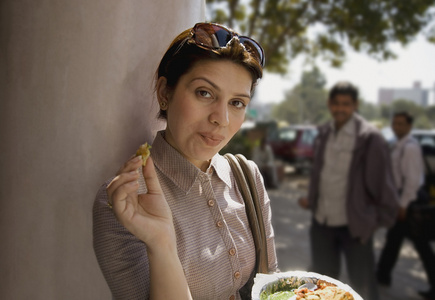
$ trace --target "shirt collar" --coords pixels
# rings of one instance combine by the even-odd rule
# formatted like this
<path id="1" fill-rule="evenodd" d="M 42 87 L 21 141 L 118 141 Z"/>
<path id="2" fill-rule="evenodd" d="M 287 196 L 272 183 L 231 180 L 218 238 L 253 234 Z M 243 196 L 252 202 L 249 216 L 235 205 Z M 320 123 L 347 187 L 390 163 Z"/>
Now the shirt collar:
<path id="1" fill-rule="evenodd" d="M 153 141 L 151 153 L 155 166 L 177 186 L 187 194 L 188 194 L 196 181 L 200 177 L 213 176 L 214 169 L 217 175 L 226 185 L 231 186 L 230 171 L 230 167 L 225 158 L 218 154 L 213 157 L 207 172 L 203 172 L 189 161 L 167 142 L 164 137 L 166 131 L 159 131 Z M 178 170 L 184 170 L 181 172 Z"/>
<path id="2" fill-rule="evenodd" d="M 396 141 L 395 146 L 397 148 L 402 146 L 409 142 L 411 139 L 411 135 L 410 133 L 408 134 L 401 139 Z"/>
<path id="3" fill-rule="evenodd" d="M 231 172 L 231 168 L 228 162 L 222 155 L 216 154 L 213 158 L 211 162 L 211 166 L 215 169 L 216 173 L 220 179 L 221 180 L 228 186 L 231 188 L 232 181 L 230 176 Z"/>

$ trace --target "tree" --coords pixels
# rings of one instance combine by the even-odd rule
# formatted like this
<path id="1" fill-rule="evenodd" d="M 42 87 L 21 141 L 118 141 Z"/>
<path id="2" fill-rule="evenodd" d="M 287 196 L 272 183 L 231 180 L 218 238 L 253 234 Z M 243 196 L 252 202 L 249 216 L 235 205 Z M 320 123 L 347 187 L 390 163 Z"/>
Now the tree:
<path id="1" fill-rule="evenodd" d="M 381 114 L 380 110 L 378 106 L 372 103 L 367 102 L 360 98 L 359 103 L 358 112 L 366 119 L 371 121 L 378 120 L 380 119 L 381 115 Z"/>
<path id="2" fill-rule="evenodd" d="M 244 35 L 251 36 L 261 43 L 265 50 L 266 56 L 266 69 L 271 72 L 286 73 L 289 60 L 301 54 L 306 54 L 312 58 L 321 56 L 333 66 L 337 67 L 341 65 L 345 59 L 346 45 L 358 52 L 365 52 L 379 60 L 394 59 L 395 55 L 388 46 L 390 42 L 398 42 L 405 45 L 412 41 L 418 33 L 422 32 L 429 42 L 435 43 L 435 5 L 433 0 L 301 0 L 207 0 L 207 11 L 210 16 L 210 21 L 228 25 Z"/>
<path id="3" fill-rule="evenodd" d="M 406 111 L 414 117 L 414 128 L 429 129 L 435 127 L 435 106 L 431 106 L 424 108 L 411 101 L 403 99 L 395 100 L 391 105 L 382 105 L 380 109 L 381 118 L 385 121 L 386 125 L 390 123 L 393 116 L 396 112 Z"/>
<path id="4" fill-rule="evenodd" d="M 276 119 L 295 124 L 296 123 L 300 124 L 304 123 L 309 124 L 318 124 L 324 121 L 328 118 L 327 103 L 327 93 L 325 89 L 326 81 L 323 75 L 317 67 L 315 67 L 310 71 L 304 72 L 301 77 L 301 82 L 292 89 L 286 93 L 284 101 L 276 105 L 273 110 L 273 114 Z"/>

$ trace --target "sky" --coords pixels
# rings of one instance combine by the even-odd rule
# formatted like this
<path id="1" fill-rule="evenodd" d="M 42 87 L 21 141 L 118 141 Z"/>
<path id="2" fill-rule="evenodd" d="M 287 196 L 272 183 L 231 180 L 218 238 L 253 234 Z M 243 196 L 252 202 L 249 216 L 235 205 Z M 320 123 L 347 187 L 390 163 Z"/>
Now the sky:
<path id="1" fill-rule="evenodd" d="M 359 89 L 361 97 L 367 101 L 373 103 L 377 103 L 378 93 L 378 88 L 413 88 L 414 82 L 419 81 L 423 89 L 430 89 L 429 100 L 429 104 L 435 104 L 434 98 L 435 82 L 435 45 L 428 42 L 422 36 L 418 36 L 416 40 L 404 47 L 396 44 L 390 46 L 397 55 L 396 59 L 383 62 L 379 62 L 363 53 L 357 53 L 350 50 L 347 54 L 347 60 L 340 69 L 335 69 L 318 60 L 318 65 L 327 80 L 326 88 L 328 89 L 336 82 L 342 80 L 347 80 L 355 84 Z M 290 64 L 289 73 L 283 77 L 277 74 L 265 73 L 263 78 L 257 88 L 255 97 L 259 102 L 266 103 L 275 103 L 283 100 L 285 91 L 289 90 L 299 83 L 303 69 L 302 60 L 302 56 Z"/>

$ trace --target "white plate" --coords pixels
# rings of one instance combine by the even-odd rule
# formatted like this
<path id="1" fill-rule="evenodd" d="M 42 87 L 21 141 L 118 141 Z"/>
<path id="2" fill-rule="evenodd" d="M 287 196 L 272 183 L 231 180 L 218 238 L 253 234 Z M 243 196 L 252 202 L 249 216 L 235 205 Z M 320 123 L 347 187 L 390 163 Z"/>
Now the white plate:
<path id="1" fill-rule="evenodd" d="M 350 286 L 330 277 L 316 273 L 312 272 L 300 271 L 290 271 L 286 272 L 270 274 L 257 274 L 254 280 L 254 285 L 252 289 L 252 300 L 260 300 L 261 292 L 269 288 L 280 279 L 289 278 L 293 280 L 302 280 L 311 282 L 316 283 L 320 279 L 334 284 L 338 287 L 352 294 L 355 300 L 363 300 L 361 296 L 350 287 Z"/>

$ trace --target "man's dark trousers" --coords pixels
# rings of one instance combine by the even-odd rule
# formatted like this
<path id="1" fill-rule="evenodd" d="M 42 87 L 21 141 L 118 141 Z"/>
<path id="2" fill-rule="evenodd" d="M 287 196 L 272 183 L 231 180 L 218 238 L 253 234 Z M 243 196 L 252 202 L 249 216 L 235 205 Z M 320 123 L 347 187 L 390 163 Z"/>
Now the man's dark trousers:
<path id="1" fill-rule="evenodd" d="M 428 240 L 420 237 L 416 237 L 409 234 L 408 225 L 406 221 L 397 221 L 393 227 L 388 230 L 386 238 L 386 243 L 380 257 L 377 270 L 377 274 L 378 280 L 382 283 L 389 284 L 391 281 L 391 273 L 397 261 L 404 238 L 407 237 L 411 240 L 416 250 L 419 255 L 425 269 L 427 275 L 431 290 L 435 292 L 435 256 Z"/>
<path id="2" fill-rule="evenodd" d="M 375 262 L 373 250 L 373 241 L 371 239 L 364 243 L 357 238 L 352 237 L 347 226 L 331 227 L 319 223 L 313 218 L 310 230 L 311 248 L 312 264 L 311 271 L 329 276 L 338 279 L 340 270 L 341 253 L 343 253 L 345 258 L 348 273 L 350 280 L 350 284 L 355 291 L 359 293 L 364 300 L 378 300 L 377 284 L 375 277 Z"/>

